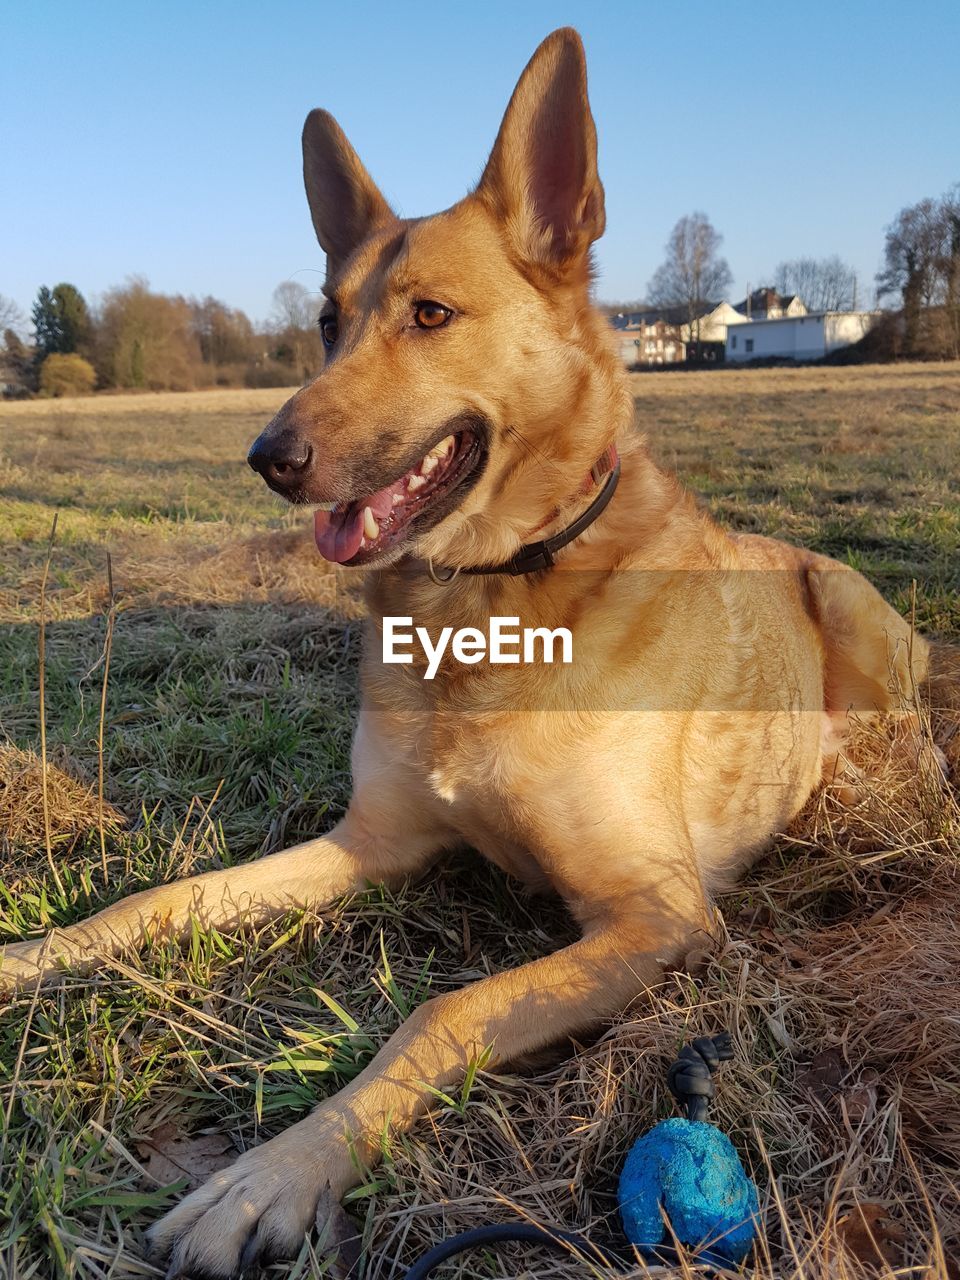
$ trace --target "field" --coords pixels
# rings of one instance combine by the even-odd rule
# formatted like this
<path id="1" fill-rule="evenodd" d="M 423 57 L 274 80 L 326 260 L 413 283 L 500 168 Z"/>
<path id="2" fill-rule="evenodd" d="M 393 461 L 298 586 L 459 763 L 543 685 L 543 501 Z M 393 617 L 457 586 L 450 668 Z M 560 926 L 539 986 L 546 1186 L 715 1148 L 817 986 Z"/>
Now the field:
<path id="1" fill-rule="evenodd" d="M 329 572 L 313 551 L 303 517 L 273 501 L 243 462 L 246 448 L 287 393 L 263 390 L 0 404 L 0 942 L 68 923 L 139 887 L 282 847 L 326 828 L 346 804 L 359 608 L 353 584 Z M 369 1280 L 396 1278 L 426 1244 L 466 1227 L 522 1214 L 615 1237 L 615 1178 L 631 1139 L 671 1111 L 663 1071 L 684 1038 L 729 1026 L 738 1060 L 723 1071 L 717 1115 L 760 1182 L 767 1232 L 756 1275 L 854 1277 L 922 1265 L 956 1280 L 960 1235 L 960 929 L 960 813 L 955 796 L 869 730 L 859 750 L 880 776 L 854 811 L 822 795 L 739 890 L 721 901 L 714 946 L 670 978 L 655 1005 L 639 1005 L 598 1039 L 498 1075 L 481 1072 L 405 1138 L 385 1138 L 386 1160 L 351 1197 Z M 465 858 L 394 897 L 375 890 L 324 915 L 290 918 L 250 939 L 198 932 L 182 949 L 158 943 L 144 956 L 0 1005 L 0 1279 L 160 1275 L 143 1257 L 143 1231 L 205 1162 L 273 1134 L 352 1076 L 418 1000 L 546 951 L 571 934 L 562 910 L 531 900 L 491 868 Z M 685 478 L 722 522 L 808 544 L 860 568 L 927 633 L 960 641 L 960 365 L 634 375 L 638 421 L 659 460 Z M 511 1251 L 470 1255 L 463 1276 L 520 1274 L 573 1279 L 591 1272 L 571 1258 Z M 38 617 L 47 561 L 44 679 L 50 846 L 47 850 L 41 788 Z M 960 739 L 935 690 L 930 729 L 960 767 Z M 317 1277 L 328 1273 L 315 1240 L 275 1276 Z"/>

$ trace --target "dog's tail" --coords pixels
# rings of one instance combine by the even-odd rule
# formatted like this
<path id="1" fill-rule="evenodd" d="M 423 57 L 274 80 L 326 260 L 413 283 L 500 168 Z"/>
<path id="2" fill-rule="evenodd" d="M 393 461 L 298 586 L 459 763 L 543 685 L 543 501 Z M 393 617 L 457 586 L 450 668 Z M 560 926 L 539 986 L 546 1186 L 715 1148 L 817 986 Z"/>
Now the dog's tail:
<path id="1" fill-rule="evenodd" d="M 930 659 L 928 675 L 924 683 L 925 698 L 928 702 L 932 735 L 947 761 L 953 781 L 960 779 L 960 646 L 932 640 L 930 648 Z"/>

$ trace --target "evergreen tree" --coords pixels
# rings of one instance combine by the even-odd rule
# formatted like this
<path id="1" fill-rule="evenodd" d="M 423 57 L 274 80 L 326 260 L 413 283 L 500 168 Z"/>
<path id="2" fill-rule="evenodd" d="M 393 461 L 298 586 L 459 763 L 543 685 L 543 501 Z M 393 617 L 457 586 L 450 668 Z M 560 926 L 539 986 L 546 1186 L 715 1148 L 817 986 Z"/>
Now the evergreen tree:
<path id="1" fill-rule="evenodd" d="M 60 283 L 51 290 L 44 286 L 39 289 L 37 299 L 32 310 L 32 318 L 36 333 L 37 347 L 42 355 L 74 353 L 86 345 L 90 334 L 90 319 L 86 302 L 76 287 L 68 283 Z"/>

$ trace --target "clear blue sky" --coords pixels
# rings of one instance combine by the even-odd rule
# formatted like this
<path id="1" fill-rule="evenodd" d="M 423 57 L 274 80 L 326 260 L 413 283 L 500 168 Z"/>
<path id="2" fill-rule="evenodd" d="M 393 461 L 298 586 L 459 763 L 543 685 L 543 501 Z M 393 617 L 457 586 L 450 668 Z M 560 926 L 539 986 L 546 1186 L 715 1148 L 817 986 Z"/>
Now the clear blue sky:
<path id="1" fill-rule="evenodd" d="M 648 0 L 428 2 L 292 2 L 39 0 L 3 6 L 0 93 L 3 151 L 0 209 L 0 290 L 27 311 L 39 285 L 69 280 L 90 297 L 137 272 L 162 291 L 215 295 L 263 319 L 275 284 L 290 277 L 315 287 L 322 264 L 301 188 L 299 134 L 305 111 L 318 104 L 333 111 L 395 208 L 408 215 L 432 212 L 457 200 L 478 177 L 517 76 L 540 39 L 557 25 L 575 24 L 585 39 L 609 225 L 598 250 L 601 298 L 642 297 L 675 219 L 703 208 L 723 234 L 737 294 L 765 279 L 782 257 L 839 253 L 858 270 L 863 300 L 870 300 L 886 224 L 902 206 L 960 181 L 960 2 L 928 0 L 916 5 L 875 0 L 652 3 Z"/>

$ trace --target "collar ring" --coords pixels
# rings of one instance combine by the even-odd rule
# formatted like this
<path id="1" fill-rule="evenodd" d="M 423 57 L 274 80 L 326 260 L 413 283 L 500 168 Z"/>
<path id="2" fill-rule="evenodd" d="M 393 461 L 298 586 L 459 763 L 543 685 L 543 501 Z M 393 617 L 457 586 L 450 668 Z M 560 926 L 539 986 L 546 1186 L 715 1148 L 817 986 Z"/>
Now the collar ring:
<path id="1" fill-rule="evenodd" d="M 427 562 L 427 567 L 428 575 L 435 584 L 440 585 L 446 585 L 453 581 L 459 574 L 461 570 L 459 566 L 454 567 L 450 566 L 435 568 L 432 559 L 428 557 Z"/>

